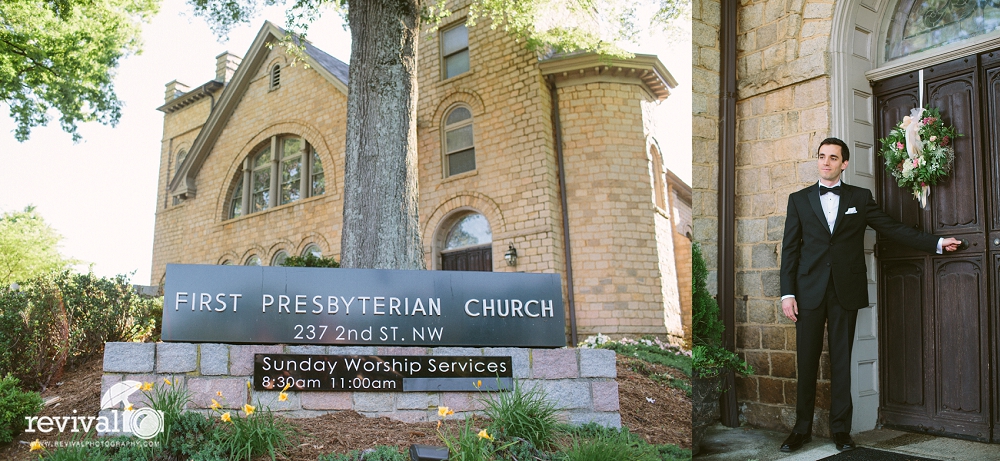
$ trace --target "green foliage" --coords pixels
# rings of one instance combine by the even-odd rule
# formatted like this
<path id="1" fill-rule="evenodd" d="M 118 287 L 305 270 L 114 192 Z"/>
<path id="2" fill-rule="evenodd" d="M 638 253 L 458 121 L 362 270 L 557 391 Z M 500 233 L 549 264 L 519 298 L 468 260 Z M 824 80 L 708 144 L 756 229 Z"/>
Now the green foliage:
<path id="1" fill-rule="evenodd" d="M 67 269 L 73 261 L 65 259 L 59 252 L 57 247 L 61 237 L 31 205 L 22 211 L 4 213 L 0 218 L 0 286 L 8 286 L 13 283 L 20 282 L 46 274 Z M 2 32 L 0 32 L 0 49 L 2 49 Z M 4 6 L 0 6 L 1 13 Z"/>
<path id="2" fill-rule="evenodd" d="M 36 414 L 42 409 L 42 400 L 39 394 L 35 392 L 27 392 L 20 389 L 19 380 L 11 375 L 7 376 L 0 380 L 0 445 L 10 443 L 15 436 L 25 429 L 26 425 L 25 417 Z"/>
<path id="3" fill-rule="evenodd" d="M 319 456 L 318 461 L 409 461 L 409 457 L 399 452 L 398 447 L 381 445 L 373 448 L 362 451 L 354 450 L 346 454 L 339 454 L 333 453 Z"/>
<path id="4" fill-rule="evenodd" d="M 52 377 L 60 374 L 63 367 L 77 363 L 102 351 L 105 342 L 142 340 L 153 330 L 155 320 L 149 312 L 156 309 L 160 301 L 139 296 L 125 277 L 99 278 L 91 274 L 62 273 L 50 274 L 26 281 L 16 291 L 0 285 L 0 374 L 10 373 L 19 378 L 27 389 L 45 389 Z"/>
<path id="5" fill-rule="evenodd" d="M 318 257 L 311 253 L 308 253 L 304 256 L 290 256 L 281 265 L 287 267 L 314 267 L 335 268 L 339 268 L 340 264 L 333 258 Z"/>
<path id="6" fill-rule="evenodd" d="M 175 384 L 178 380 L 174 379 L 169 381 L 165 379 L 162 383 L 144 383 L 145 386 L 151 386 L 151 389 L 143 389 L 143 393 L 149 401 L 152 408 L 163 413 L 163 431 L 154 438 L 161 448 L 168 448 L 172 446 L 171 439 L 175 432 L 175 428 L 182 419 L 182 415 L 186 406 L 191 400 L 191 394 L 187 387 Z"/>
<path id="7" fill-rule="evenodd" d="M 266 455 L 273 460 L 291 446 L 295 430 L 293 426 L 282 418 L 275 415 L 267 408 L 249 415 L 242 415 L 237 412 L 235 416 L 231 416 L 231 421 L 217 423 L 214 441 L 225 455 L 226 459 L 234 460 L 239 459 L 251 460 Z"/>
<path id="8" fill-rule="evenodd" d="M 537 387 L 525 389 L 518 380 L 513 380 L 513 387 L 509 392 L 503 392 L 489 393 L 481 399 L 485 407 L 484 414 L 492 420 L 488 432 L 496 433 L 505 438 L 521 438 L 526 440 L 536 447 L 545 448 L 551 445 L 558 422 L 556 416 L 557 409 L 548 399 L 544 391 Z"/>
<path id="9" fill-rule="evenodd" d="M 50 109 L 59 111 L 61 128 L 78 140 L 77 123 L 93 121 L 115 125 L 120 117 L 121 104 L 113 88 L 114 71 L 122 57 L 139 52 L 141 36 L 140 26 L 151 19 L 158 9 L 159 0 L 62 0 L 54 1 L 32 0 L 3 0 L 0 4 L 0 101 L 7 104 L 16 123 L 15 138 L 20 141 L 28 140 L 32 128 L 47 124 Z"/>
<path id="10" fill-rule="evenodd" d="M 554 459 L 569 461 L 589 461 L 593 460 L 610 461 L 675 461 L 691 459 L 691 452 L 680 448 L 674 445 L 651 445 L 640 437 L 629 432 L 627 428 L 618 429 L 605 427 L 592 423 L 577 427 L 567 427 L 567 431 L 572 437 L 572 444 Z"/>
<path id="11" fill-rule="evenodd" d="M 729 369 L 742 374 L 753 374 L 753 368 L 733 352 L 723 348 L 722 337 L 724 326 L 720 318 L 718 305 L 715 299 L 707 291 L 707 267 L 701 252 L 701 246 L 696 241 L 692 246 L 692 265 L 694 282 L 692 315 L 693 329 L 692 367 L 700 377 L 708 377 L 717 375 Z"/>
<path id="12" fill-rule="evenodd" d="M 191 457 L 198 455 L 213 455 L 218 454 L 221 458 L 221 450 L 216 453 L 212 453 L 213 448 L 218 449 L 217 445 L 211 444 L 212 440 L 214 422 L 201 414 L 193 412 L 183 412 L 169 427 L 168 443 L 161 446 L 169 453 L 178 458 Z"/>

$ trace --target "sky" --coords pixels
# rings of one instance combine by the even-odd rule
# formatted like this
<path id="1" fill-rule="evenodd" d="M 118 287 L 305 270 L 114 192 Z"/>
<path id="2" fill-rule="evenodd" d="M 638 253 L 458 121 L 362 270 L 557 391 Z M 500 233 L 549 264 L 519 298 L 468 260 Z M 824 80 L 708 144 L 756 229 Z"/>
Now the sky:
<path id="1" fill-rule="evenodd" d="M 227 51 L 243 57 L 266 18 L 277 25 L 284 26 L 284 10 L 275 6 L 264 11 L 248 24 L 234 29 L 221 41 L 201 17 L 196 17 L 184 0 L 163 0 L 159 13 L 143 29 L 143 52 L 123 59 L 116 72 L 115 87 L 123 106 L 121 119 L 115 128 L 89 122 L 78 127 L 83 139 L 77 144 L 53 121 L 46 127 L 35 128 L 27 142 L 19 143 L 13 137 L 14 123 L 5 104 L 0 105 L 0 212 L 17 211 L 31 204 L 62 237 L 61 254 L 84 262 L 77 270 L 90 270 L 99 276 L 130 274 L 133 284 L 149 284 L 163 115 L 154 109 L 164 103 L 165 84 L 175 79 L 194 88 L 215 77 L 215 56 Z M 681 34 L 687 41 L 669 43 L 663 33 L 642 36 L 639 44 L 623 45 L 630 52 L 656 54 L 679 83 L 670 97 L 655 108 L 655 118 L 666 166 L 690 185 L 691 173 L 691 65 L 690 24 Z M 350 62 L 350 33 L 344 29 L 339 15 L 331 9 L 310 27 L 309 38 L 316 46 L 344 62 Z"/>

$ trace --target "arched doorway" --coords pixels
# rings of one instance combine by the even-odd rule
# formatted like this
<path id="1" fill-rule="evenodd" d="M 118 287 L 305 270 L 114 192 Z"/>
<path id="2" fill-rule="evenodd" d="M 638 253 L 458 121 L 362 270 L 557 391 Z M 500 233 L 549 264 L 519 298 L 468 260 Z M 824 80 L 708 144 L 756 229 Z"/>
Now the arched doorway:
<path id="1" fill-rule="evenodd" d="M 467 213 L 457 219 L 447 232 L 445 236 L 441 253 L 441 268 L 445 270 L 468 271 L 492 271 L 492 231 L 488 221 L 481 213 Z"/>
<path id="2" fill-rule="evenodd" d="M 938 256 L 915 252 L 873 234 L 867 239 L 871 289 L 878 294 L 874 308 L 860 314 L 854 358 L 855 426 L 859 431 L 874 427 L 876 421 L 891 427 L 1000 443 L 1000 374 L 997 370 L 1000 347 L 1000 298 L 1000 244 L 992 245 L 993 239 L 1000 241 L 1000 199 L 994 191 L 1000 186 L 1000 113 L 1000 52 L 1000 33 L 990 33 L 935 47 L 916 47 L 914 54 L 900 53 L 900 40 L 914 40 L 914 32 L 901 33 L 900 21 L 919 17 L 924 31 L 941 26 L 939 14 L 921 16 L 917 9 L 929 5 L 911 0 L 888 2 L 858 0 L 837 3 L 831 40 L 832 64 L 832 135 L 844 138 L 854 151 L 845 181 L 872 189 L 882 209 L 900 221 L 932 233 L 965 238 L 974 244 L 968 251 Z M 932 201 L 925 211 L 884 172 L 877 140 L 920 103 L 940 108 L 945 121 L 966 135 L 956 143 L 957 159 L 952 177 L 934 188 Z"/>

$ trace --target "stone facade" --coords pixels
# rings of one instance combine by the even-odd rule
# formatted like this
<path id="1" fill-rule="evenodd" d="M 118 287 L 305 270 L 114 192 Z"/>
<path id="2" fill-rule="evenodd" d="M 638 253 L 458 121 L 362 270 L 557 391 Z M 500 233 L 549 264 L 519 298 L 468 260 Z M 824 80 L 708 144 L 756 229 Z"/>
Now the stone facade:
<path id="1" fill-rule="evenodd" d="M 656 58 L 640 56 L 599 68 L 607 62 L 588 56 L 541 60 L 503 32 L 484 21 L 468 29 L 470 71 L 443 80 L 438 33 L 422 33 L 420 43 L 418 135 L 421 234 L 428 269 L 440 269 L 445 238 L 454 223 L 472 211 L 484 215 L 492 228 L 492 270 L 561 273 L 566 288 L 566 258 L 551 90 L 556 87 L 563 145 L 576 311 L 580 338 L 597 333 L 628 335 L 656 334 L 680 342 L 689 323 L 683 323 L 675 246 L 684 246 L 668 232 L 657 233 L 657 218 L 669 221 L 670 213 L 656 206 L 653 187 L 669 172 L 651 170 L 646 147 L 656 140 L 643 105 L 666 97 L 676 83 Z M 165 114 L 151 281 L 162 284 L 167 263 L 242 264 L 254 254 L 266 265 L 279 251 L 298 256 L 312 244 L 339 261 L 347 96 L 336 70 L 325 69 L 335 59 L 310 51 L 310 66 L 296 65 L 281 46 L 270 47 L 281 31 L 267 24 L 229 82 L 222 73 L 215 84 L 189 90 L 174 82 L 162 109 Z M 234 185 L 245 160 L 276 134 L 298 135 L 312 145 L 324 166 L 326 193 L 236 218 L 227 215 Z M 444 117 L 459 104 L 469 109 L 474 120 L 475 170 L 447 177 L 442 150 Z M 464 21 L 466 9 L 458 6 L 441 31 Z M 518 250 L 517 266 L 507 266 L 503 256 L 511 244 Z M 269 74 L 276 64 L 280 69 L 280 85 L 274 89 Z M 235 58 L 222 54 L 219 69 L 228 69 Z M 192 152 L 180 165 L 175 162 L 181 150 Z"/>
<path id="2" fill-rule="evenodd" d="M 737 352 L 755 368 L 755 375 L 737 378 L 737 397 L 743 418 L 752 425 L 788 431 L 795 422 L 796 378 L 795 326 L 781 313 L 779 267 L 787 195 L 818 180 L 814 152 L 820 141 L 830 135 L 830 74 L 827 58 L 833 9 L 833 1 L 742 1 L 738 7 L 737 34 L 736 182 L 735 201 L 735 311 Z M 720 3 L 712 0 L 694 1 L 694 159 L 693 172 L 695 240 L 702 243 L 710 274 L 710 291 L 716 291 L 718 240 L 719 97 L 720 59 Z M 828 435 L 829 363 L 825 352 L 822 359 L 813 432 Z"/>
<path id="3" fill-rule="evenodd" d="M 275 413 L 290 417 L 312 417 L 343 410 L 353 410 L 370 417 L 384 416 L 408 422 L 438 420 L 437 406 L 448 406 L 460 416 L 483 411 L 483 395 L 473 392 L 289 392 L 287 400 L 279 401 L 277 391 L 257 391 L 246 385 L 252 381 L 254 354 L 383 355 L 512 356 L 513 375 L 525 389 L 539 388 L 559 410 L 557 416 L 564 422 L 577 425 L 591 422 L 610 427 L 621 427 L 615 353 L 609 350 L 595 349 L 450 348 L 305 346 L 269 346 L 179 343 L 107 343 L 103 364 L 102 395 L 118 382 L 125 381 L 149 382 L 161 387 L 168 379 L 173 386 L 186 387 L 192 398 L 186 409 L 193 411 L 209 412 L 213 398 L 220 402 L 224 409 L 239 409 L 245 403 L 268 408 Z M 130 401 L 138 408 L 149 406 L 149 401 L 138 392 Z"/>

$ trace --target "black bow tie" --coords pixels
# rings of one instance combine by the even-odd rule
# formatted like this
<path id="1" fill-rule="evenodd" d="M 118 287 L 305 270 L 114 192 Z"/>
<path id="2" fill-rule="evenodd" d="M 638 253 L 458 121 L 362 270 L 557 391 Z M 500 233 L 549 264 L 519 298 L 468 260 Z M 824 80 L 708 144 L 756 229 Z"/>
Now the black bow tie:
<path id="1" fill-rule="evenodd" d="M 841 186 L 837 186 L 830 188 L 831 187 L 822 186 L 821 184 L 820 189 L 821 196 L 826 194 L 827 193 L 832 193 L 839 196 L 841 191 Z"/>

